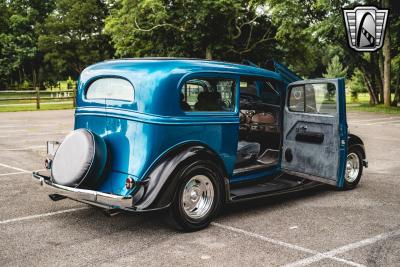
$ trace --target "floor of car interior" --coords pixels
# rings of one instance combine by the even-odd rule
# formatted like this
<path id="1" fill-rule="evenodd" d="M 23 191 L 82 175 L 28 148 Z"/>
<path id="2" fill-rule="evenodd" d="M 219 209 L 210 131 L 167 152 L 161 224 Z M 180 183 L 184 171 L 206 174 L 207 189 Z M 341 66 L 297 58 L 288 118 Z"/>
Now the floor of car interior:
<path id="1" fill-rule="evenodd" d="M 287 189 L 293 188 L 302 184 L 302 179 L 284 178 L 281 177 L 273 180 L 256 183 L 242 185 L 244 186 L 237 185 L 230 190 L 231 194 L 231 199 L 234 200 L 242 199 L 246 198 L 255 197 L 259 195 L 264 195 L 270 193 Z"/>
<path id="2" fill-rule="evenodd" d="M 279 151 L 277 150 L 267 149 L 257 160 L 258 163 L 260 163 L 268 165 L 273 165 L 277 163 L 279 155 Z"/>
<path id="3" fill-rule="evenodd" d="M 277 164 L 278 163 L 279 155 L 279 151 L 277 150 L 268 149 L 256 160 L 255 160 L 253 164 L 244 166 L 238 167 L 234 169 L 233 174 L 236 175 L 240 173 L 244 173 L 246 172 L 253 171 L 273 166 Z"/>

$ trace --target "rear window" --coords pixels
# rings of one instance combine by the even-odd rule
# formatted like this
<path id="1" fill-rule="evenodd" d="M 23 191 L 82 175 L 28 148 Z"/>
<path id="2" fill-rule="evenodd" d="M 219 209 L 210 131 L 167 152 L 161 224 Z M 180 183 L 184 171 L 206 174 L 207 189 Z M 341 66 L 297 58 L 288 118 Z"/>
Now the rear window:
<path id="1" fill-rule="evenodd" d="M 124 79 L 118 78 L 100 78 L 91 83 L 86 93 L 86 99 L 109 99 L 127 101 L 134 101 L 134 89 L 131 83 Z"/>

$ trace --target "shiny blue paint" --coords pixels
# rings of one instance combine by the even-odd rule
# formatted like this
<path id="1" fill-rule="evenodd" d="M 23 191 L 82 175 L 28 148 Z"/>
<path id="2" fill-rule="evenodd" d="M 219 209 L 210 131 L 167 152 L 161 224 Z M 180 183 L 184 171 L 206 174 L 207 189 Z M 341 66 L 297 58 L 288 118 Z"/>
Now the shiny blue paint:
<path id="1" fill-rule="evenodd" d="M 164 154 L 185 143 L 203 144 L 219 156 L 228 175 L 232 176 L 237 150 L 239 120 L 238 111 L 238 104 L 233 112 L 185 112 L 181 110 L 179 103 L 181 85 L 187 80 L 196 77 L 219 77 L 235 79 L 237 85 L 235 94 L 237 104 L 239 101 L 239 82 L 240 76 L 256 76 L 278 80 L 281 76 L 274 72 L 254 67 L 221 62 L 198 60 L 146 60 L 119 60 L 102 62 L 89 67 L 82 72 L 78 89 L 75 128 L 87 128 L 100 135 L 106 141 L 111 159 L 111 170 L 100 187 L 99 191 L 122 195 L 130 194 L 125 188 L 125 180 L 128 175 L 137 180 L 143 180 L 151 169 Z M 92 81 L 104 77 L 119 77 L 127 80 L 135 87 L 135 98 L 133 102 L 113 100 L 89 100 L 85 99 L 85 92 Z"/>

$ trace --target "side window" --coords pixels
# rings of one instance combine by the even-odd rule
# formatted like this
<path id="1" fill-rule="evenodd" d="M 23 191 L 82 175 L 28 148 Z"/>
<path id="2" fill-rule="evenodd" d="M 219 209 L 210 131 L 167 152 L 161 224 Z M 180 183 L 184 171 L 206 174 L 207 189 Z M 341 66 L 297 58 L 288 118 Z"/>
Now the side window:
<path id="1" fill-rule="evenodd" d="M 290 89 L 289 100 L 289 109 L 290 111 L 310 113 L 323 114 L 331 114 L 333 115 L 337 113 L 336 88 L 334 84 L 330 83 L 318 83 L 314 84 L 308 84 L 297 86 L 295 86 Z"/>
<path id="2" fill-rule="evenodd" d="M 275 86 L 275 81 L 271 80 L 266 80 L 253 78 L 249 77 L 244 77 L 246 78 L 241 78 L 240 83 L 240 92 L 241 98 L 245 98 L 247 96 L 267 104 L 271 104 L 278 105 L 280 104 L 280 96 L 278 91 Z"/>
<path id="3" fill-rule="evenodd" d="M 252 95 L 257 96 L 257 90 L 256 81 L 254 80 L 242 80 L 241 78 L 240 85 L 240 93 L 243 94 Z"/>
<path id="4" fill-rule="evenodd" d="M 278 105 L 280 105 L 281 101 L 280 93 L 276 86 L 276 82 L 272 80 L 268 80 L 270 81 L 259 81 L 260 92 L 260 96 L 263 103 Z"/>
<path id="5" fill-rule="evenodd" d="M 183 111 L 221 111 L 223 112 L 234 111 L 235 107 L 235 98 L 234 94 L 235 90 L 235 81 L 232 79 L 208 78 L 200 78 L 196 79 L 192 79 L 183 84 L 180 94 L 180 105 Z"/>
<path id="6" fill-rule="evenodd" d="M 100 78 L 91 83 L 89 87 L 86 92 L 86 99 L 110 99 L 126 101 L 134 101 L 134 89 L 131 83 L 124 79 L 118 78 Z"/>

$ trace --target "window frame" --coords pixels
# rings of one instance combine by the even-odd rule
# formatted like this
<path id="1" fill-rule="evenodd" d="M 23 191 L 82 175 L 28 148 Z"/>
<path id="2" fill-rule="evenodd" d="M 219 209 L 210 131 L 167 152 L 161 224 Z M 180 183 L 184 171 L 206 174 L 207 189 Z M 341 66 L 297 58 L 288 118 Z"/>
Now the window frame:
<path id="1" fill-rule="evenodd" d="M 338 89 L 335 83 L 328 81 L 319 81 L 317 82 L 311 82 L 296 84 L 291 85 L 288 87 L 287 94 L 286 106 L 288 111 L 292 113 L 298 113 L 312 115 L 325 116 L 334 117 L 338 115 L 339 109 L 339 102 Z M 305 88 L 307 84 L 312 84 L 310 85 L 319 84 L 330 84 L 334 86 L 336 92 L 335 95 L 336 112 L 334 113 L 328 113 L 310 112 L 306 112 L 306 107 L 307 102 L 306 101 Z M 297 111 L 290 109 L 290 98 L 291 92 L 294 87 L 301 87 L 303 88 L 304 100 L 304 111 Z"/>
<path id="2" fill-rule="evenodd" d="M 134 103 L 136 100 L 136 90 L 133 84 L 126 78 L 121 76 L 108 75 L 106 76 L 100 76 L 96 77 L 93 79 L 91 79 L 85 87 L 84 94 L 84 100 L 89 102 L 92 101 L 100 101 L 104 100 L 105 101 L 109 100 L 122 102 L 127 103 Z M 90 88 L 96 81 L 102 80 L 103 79 L 116 79 L 123 80 L 129 83 L 132 89 L 132 99 L 130 100 L 114 98 L 103 98 L 99 97 L 93 98 L 88 98 L 87 95 Z"/>

